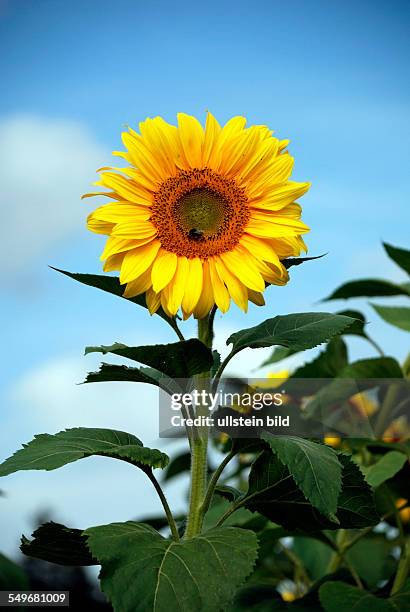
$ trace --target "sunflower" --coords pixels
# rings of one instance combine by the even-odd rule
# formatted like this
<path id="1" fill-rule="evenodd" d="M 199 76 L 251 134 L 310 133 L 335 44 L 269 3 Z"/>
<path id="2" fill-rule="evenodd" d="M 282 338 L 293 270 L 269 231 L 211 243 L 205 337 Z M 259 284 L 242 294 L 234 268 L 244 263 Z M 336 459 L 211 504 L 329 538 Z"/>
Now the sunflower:
<path id="1" fill-rule="evenodd" d="M 158 117 L 139 123 L 140 134 L 130 128 L 121 135 L 127 152 L 113 152 L 128 161 L 129 167 L 100 168 L 100 180 L 95 184 L 110 190 L 83 196 L 106 195 L 112 201 L 96 209 L 88 218 L 88 227 L 91 231 L 109 236 L 101 257 L 104 262 L 104 271 L 120 271 L 120 284 L 126 285 L 123 297 L 130 298 L 145 293 L 148 308 L 152 314 L 161 306 L 169 316 L 174 316 L 180 308 L 184 317 L 204 318 L 215 304 L 223 313 L 229 309 L 231 298 L 243 311 L 247 310 L 249 300 L 258 305 L 264 305 L 263 293 L 266 284 L 285 285 L 289 277 L 280 259 L 298 255 L 306 248 L 301 235 L 310 229 L 300 221 L 301 207 L 294 201 L 307 191 L 310 185 L 289 180 L 294 160 L 286 150 L 289 141 L 276 139 L 266 126 L 256 125 L 247 128 L 245 117 L 233 117 L 222 128 L 210 112 L 204 129 L 195 117 L 179 113 L 177 128 Z"/>

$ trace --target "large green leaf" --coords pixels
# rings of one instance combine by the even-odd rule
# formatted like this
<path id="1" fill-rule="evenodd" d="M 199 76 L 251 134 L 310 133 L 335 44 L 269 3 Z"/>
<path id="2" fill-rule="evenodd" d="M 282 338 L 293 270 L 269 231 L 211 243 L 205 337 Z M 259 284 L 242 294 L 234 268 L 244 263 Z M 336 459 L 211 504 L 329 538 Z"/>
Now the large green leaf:
<path id="1" fill-rule="evenodd" d="M 155 369 L 167 376 L 174 378 L 189 378 L 194 375 L 202 372 L 209 371 L 213 365 L 213 356 L 211 350 L 204 345 L 199 339 L 192 339 L 169 344 L 152 345 L 136 347 L 129 347 L 123 344 L 117 343 L 110 346 L 88 347 L 85 350 L 85 354 L 94 352 L 109 353 L 127 358 L 142 363 Z"/>
<path id="2" fill-rule="evenodd" d="M 334 521 L 338 499 L 342 484 L 341 479 L 342 467 L 334 450 L 327 446 L 313 442 L 309 440 L 292 436 L 275 436 L 266 432 L 261 436 L 269 445 L 271 449 L 288 469 L 296 483 L 308 501 L 324 515 Z"/>
<path id="3" fill-rule="evenodd" d="M 109 275 L 100 275 L 92 274 L 74 273 L 66 271 L 50 266 L 54 270 L 63 274 L 83 284 L 94 287 L 122 298 L 127 300 L 147 309 L 145 294 L 143 294 L 130 298 L 123 298 L 124 286 L 120 284 L 118 277 L 114 277 Z M 167 316 L 161 307 L 157 312 L 158 315 L 169 323 L 175 330 L 176 324 L 175 320 Z"/>
<path id="4" fill-rule="evenodd" d="M 50 562 L 62 565 L 75 566 L 85 566 L 98 564 L 97 560 L 93 558 L 87 546 L 87 539 L 83 534 L 82 530 L 69 528 L 61 524 L 52 522 L 48 522 L 37 528 L 32 535 L 33 539 L 31 541 L 23 535 L 20 548 L 25 555 Z"/>
<path id="5" fill-rule="evenodd" d="M 395 307 L 372 304 L 371 305 L 374 309 L 384 321 L 406 331 L 410 331 L 410 308 L 406 307 Z"/>
<path id="6" fill-rule="evenodd" d="M 362 468 L 365 474 L 367 482 L 374 488 L 375 488 L 398 473 L 407 461 L 407 456 L 403 453 L 393 450 L 392 450 L 381 457 L 377 462 L 366 469 Z"/>
<path id="7" fill-rule="evenodd" d="M 406 286 L 394 284 L 380 279 L 362 279 L 364 280 L 350 281 L 344 284 L 339 287 L 327 297 L 323 301 L 339 299 L 346 299 L 362 297 L 372 297 L 389 296 L 404 295 L 409 296 L 410 292 Z"/>
<path id="8" fill-rule="evenodd" d="M 377 524 L 379 518 L 375 509 L 373 495 L 357 465 L 346 455 L 338 454 L 342 467 L 342 489 L 338 498 L 336 516 L 338 523 L 332 521 L 321 514 L 305 497 L 287 467 L 269 450 L 262 453 L 253 463 L 249 477 L 249 487 L 241 502 L 244 506 L 265 516 L 272 521 L 289 529 L 301 529 L 305 531 L 315 531 L 321 529 L 335 529 L 339 527 L 349 529 L 357 529 Z"/>
<path id="9" fill-rule="evenodd" d="M 396 247 L 387 243 L 383 243 L 384 248 L 391 259 L 404 270 L 410 275 L 410 251 L 402 248 Z"/>
<path id="10" fill-rule="evenodd" d="M 232 334 L 227 340 L 227 344 L 232 343 L 234 353 L 246 348 L 261 348 L 276 345 L 284 346 L 294 350 L 302 350 L 312 348 L 341 333 L 345 328 L 354 322 L 350 317 L 328 313 L 299 313 L 280 316 L 269 319 L 258 325 Z"/>
<path id="11" fill-rule="evenodd" d="M 114 430 L 91 428 L 75 428 L 62 431 L 54 435 L 46 434 L 40 434 L 0 465 L 0 476 L 4 476 L 17 471 L 34 469 L 53 470 L 74 461 L 87 457 L 98 455 L 120 459 L 144 469 L 150 468 L 165 467 L 169 460 L 168 456 L 158 450 L 144 447 L 141 441 L 132 434 Z"/>
<path id="12" fill-rule="evenodd" d="M 116 612 L 167 612 L 174 610 L 180 612 L 213 612 L 226 609 L 236 590 L 251 572 L 257 555 L 257 537 L 252 531 L 229 527 L 215 528 L 200 536 L 177 542 L 165 539 L 148 525 L 131 522 L 125 522 L 91 528 L 85 531 L 92 554 L 99 559 L 102 566 L 100 577 L 102 589 L 112 603 Z"/>
<path id="13" fill-rule="evenodd" d="M 155 372 L 152 368 L 137 368 L 114 364 L 102 363 L 98 371 L 88 373 L 84 383 L 103 382 L 111 382 L 115 381 L 130 382 L 140 382 L 159 386 L 159 380 L 164 376 L 160 373 L 156 373 L 155 377 L 151 374 Z M 149 374 L 145 373 L 149 370 Z"/>

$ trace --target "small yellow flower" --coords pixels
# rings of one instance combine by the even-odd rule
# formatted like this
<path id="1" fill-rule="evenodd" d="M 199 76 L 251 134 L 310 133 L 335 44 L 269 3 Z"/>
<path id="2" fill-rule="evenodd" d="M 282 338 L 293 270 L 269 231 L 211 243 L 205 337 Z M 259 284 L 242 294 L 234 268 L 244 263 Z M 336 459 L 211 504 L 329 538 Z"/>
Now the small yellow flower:
<path id="1" fill-rule="evenodd" d="M 410 522 L 410 506 L 402 508 L 403 509 L 399 511 L 399 515 L 402 522 L 406 524 Z M 396 508 L 399 508 L 403 506 L 408 502 L 408 500 L 403 498 L 400 498 L 396 500 Z"/>
<path id="2" fill-rule="evenodd" d="M 181 308 L 184 318 L 193 314 L 198 318 L 205 317 L 215 303 L 222 312 L 228 311 L 231 298 L 243 311 L 247 310 L 249 300 L 259 305 L 264 305 L 263 293 L 266 283 L 280 285 L 287 284 L 288 274 L 280 259 L 298 255 L 306 248 L 301 235 L 310 229 L 300 221 L 301 207 L 294 201 L 307 191 L 310 185 L 289 180 L 293 166 L 293 159 L 285 149 L 289 141 L 276 139 L 266 126 L 258 125 L 247 128 L 245 117 L 233 117 L 222 127 L 209 112 L 204 129 L 195 117 L 179 113 L 177 127 L 169 124 L 159 117 L 139 123 L 140 133 L 130 129 L 121 135 L 127 152 L 115 152 L 130 164 L 126 168 L 101 168 L 101 179 L 96 183 L 110 191 L 85 195 L 106 195 L 112 200 L 89 215 L 88 228 L 92 231 L 109 236 L 101 256 L 106 271 L 120 270 L 120 282 L 125 285 L 124 298 L 144 294 L 151 314 L 161 306 L 172 317 Z"/>
<path id="3" fill-rule="evenodd" d="M 375 412 L 377 408 L 376 403 L 365 393 L 357 393 L 350 398 L 350 403 L 356 408 L 360 415 L 364 417 L 368 416 L 372 416 Z"/>
<path id="4" fill-rule="evenodd" d="M 334 434 L 329 433 L 324 436 L 323 441 L 326 445 L 336 448 L 340 446 L 341 442 L 341 438 L 338 436 Z"/>
<path id="5" fill-rule="evenodd" d="M 295 594 L 293 592 L 289 591 L 282 591 L 281 594 L 283 601 L 287 602 L 291 602 L 295 600 L 296 598 Z"/>

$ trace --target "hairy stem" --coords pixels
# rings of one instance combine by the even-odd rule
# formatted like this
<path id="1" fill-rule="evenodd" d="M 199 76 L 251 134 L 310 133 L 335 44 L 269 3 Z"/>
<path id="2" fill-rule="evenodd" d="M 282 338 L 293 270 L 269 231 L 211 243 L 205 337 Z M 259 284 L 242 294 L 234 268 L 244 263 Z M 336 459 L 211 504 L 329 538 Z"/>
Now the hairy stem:
<path id="1" fill-rule="evenodd" d="M 203 517 L 202 508 L 205 496 L 207 481 L 207 461 L 208 429 L 205 427 L 199 427 L 194 438 L 191 441 L 191 474 L 190 497 L 186 532 L 184 538 L 191 538 L 200 533 Z M 211 317 L 209 315 L 202 319 L 198 320 L 198 337 L 208 348 L 212 349 L 213 330 Z M 210 372 L 205 372 L 195 376 L 196 387 L 200 388 L 205 386 L 210 376 Z M 208 406 L 199 406 L 195 416 L 208 416 Z"/>
<path id="2" fill-rule="evenodd" d="M 236 454 L 234 451 L 230 451 L 225 457 L 221 463 L 215 471 L 209 483 L 205 498 L 202 505 L 202 516 L 204 516 L 208 510 L 216 487 L 220 477 L 223 471 L 226 466 Z"/>

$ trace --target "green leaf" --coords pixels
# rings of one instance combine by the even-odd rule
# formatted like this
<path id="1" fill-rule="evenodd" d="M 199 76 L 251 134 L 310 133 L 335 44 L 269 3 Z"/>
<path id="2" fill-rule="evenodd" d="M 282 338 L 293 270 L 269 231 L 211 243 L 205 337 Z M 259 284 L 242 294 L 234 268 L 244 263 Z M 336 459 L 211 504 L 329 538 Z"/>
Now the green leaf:
<path id="1" fill-rule="evenodd" d="M 212 612 L 226 609 L 236 590 L 251 572 L 257 555 L 257 538 L 252 531 L 229 527 L 216 528 L 194 538 L 177 542 L 165 539 L 148 525 L 126 522 L 90 528 L 85 531 L 92 554 L 98 558 L 102 566 L 100 577 L 102 589 L 110 600 L 116 612 L 169 612 L 170 610 Z"/>
<path id="2" fill-rule="evenodd" d="M 406 331 L 410 331 L 410 308 L 406 307 L 394 307 L 371 304 L 374 309 L 384 321 Z"/>
<path id="3" fill-rule="evenodd" d="M 347 327 L 343 333 L 345 335 L 354 335 L 362 337 L 367 338 L 365 330 L 366 321 L 364 315 L 360 312 L 356 310 L 344 310 L 337 313 L 337 314 L 350 317 L 354 320 L 352 324 L 348 327 Z"/>
<path id="4" fill-rule="evenodd" d="M 146 375 L 143 368 L 135 368 L 121 365 L 102 363 L 99 370 L 100 371 L 88 373 L 84 383 L 121 381 L 124 382 L 140 382 L 154 385 L 155 386 L 159 386 L 158 380 L 150 376 Z"/>
<path id="5" fill-rule="evenodd" d="M 227 344 L 232 343 L 234 353 L 246 348 L 261 348 L 276 345 L 284 346 L 294 350 L 302 350 L 312 348 L 339 334 L 349 325 L 353 323 L 352 318 L 330 313 L 298 313 L 280 316 L 269 319 L 258 325 L 232 334 L 227 340 Z"/>
<path id="6" fill-rule="evenodd" d="M 124 298 L 123 294 L 124 290 L 124 286 L 119 283 L 119 278 L 107 275 L 86 274 L 80 273 L 73 273 L 49 266 L 54 270 L 63 274 L 83 284 L 94 287 L 122 298 L 127 300 L 147 309 L 145 294 L 142 294 L 132 298 Z M 166 321 L 176 330 L 176 324 L 175 320 L 171 318 L 160 308 L 157 312 L 157 314 Z"/>
<path id="7" fill-rule="evenodd" d="M 149 468 L 165 467 L 169 460 L 168 456 L 158 450 L 144 447 L 141 441 L 133 435 L 120 431 L 92 428 L 75 428 L 62 431 L 54 435 L 46 434 L 40 434 L 0 465 L 0 476 L 4 476 L 17 471 L 34 469 L 53 470 L 80 459 L 96 455 L 110 457 L 123 460 L 145 470 Z"/>
<path id="8" fill-rule="evenodd" d="M 191 464 L 191 454 L 188 450 L 188 452 L 184 452 L 176 456 L 171 460 L 164 473 L 163 481 L 167 481 L 179 475 L 184 472 L 189 472 Z"/>
<path id="9" fill-rule="evenodd" d="M 168 344 L 143 346 L 139 347 L 129 347 L 125 345 L 117 343 L 110 346 L 88 347 L 85 350 L 85 354 L 96 352 L 100 352 L 104 354 L 109 353 L 127 358 L 142 363 L 155 369 L 172 378 L 189 378 L 194 375 L 202 372 L 209 371 L 213 365 L 213 356 L 211 351 L 198 339 L 191 339 L 189 340 Z"/>
<path id="10" fill-rule="evenodd" d="M 374 464 L 364 470 L 366 479 L 368 483 L 371 487 L 375 488 L 387 480 L 391 478 L 401 470 L 407 460 L 406 455 L 400 452 L 392 450 L 384 455 Z"/>
<path id="11" fill-rule="evenodd" d="M 396 247 L 387 243 L 383 243 L 384 248 L 388 255 L 395 263 L 409 274 L 410 274 L 410 251 L 402 248 Z"/>
<path id="12" fill-rule="evenodd" d="M 288 469 L 296 483 L 308 501 L 324 515 L 335 521 L 335 514 L 337 510 L 337 503 L 342 484 L 341 479 L 342 467 L 334 450 L 327 446 L 304 439 L 292 436 L 277 436 L 264 432 L 261 437 L 268 443 L 271 449 Z"/>
<path id="13" fill-rule="evenodd" d="M 348 282 L 342 285 L 322 301 L 326 301 L 338 299 L 346 299 L 364 297 L 377 297 L 384 296 L 409 295 L 410 293 L 406 287 L 398 285 L 379 279 L 365 279 L 361 280 Z"/>
<path id="14" fill-rule="evenodd" d="M 392 612 L 396 609 L 386 600 L 380 599 L 368 592 L 342 582 L 333 582 L 329 581 L 321 586 L 319 592 L 320 601 L 325 611 L 326 612 L 340 612 L 344 610 L 354 610 L 354 612 L 369 612 L 369 608 L 373 612 Z"/>
<path id="15" fill-rule="evenodd" d="M 302 264 L 308 261 L 316 260 L 322 258 L 326 255 L 326 253 L 319 256 L 310 257 L 288 258 L 281 260 L 281 262 L 284 266 L 287 270 L 288 269 L 293 266 L 297 266 Z"/>
<path id="16" fill-rule="evenodd" d="M 340 453 L 338 457 L 342 467 L 342 489 L 338 498 L 336 515 L 339 525 L 322 515 L 305 497 L 299 488 L 288 468 L 269 450 L 262 453 L 253 463 L 249 477 L 249 489 L 240 502 L 247 508 L 260 513 L 272 521 L 289 529 L 301 529 L 305 531 L 315 531 L 321 529 L 335 529 L 339 527 L 347 529 L 358 529 L 377 524 L 379 519 L 375 509 L 373 495 L 357 465 L 346 455 Z"/>
<path id="17" fill-rule="evenodd" d="M 23 554 L 35 558 L 62 565 L 75 566 L 86 566 L 99 564 L 98 562 L 91 554 L 87 547 L 87 539 L 83 534 L 82 530 L 68 528 L 60 523 L 48 522 L 36 529 L 32 535 L 34 539 L 30 540 L 23 535 L 20 548 Z"/>
<path id="18" fill-rule="evenodd" d="M 23 569 L 18 565 L 0 553 L 0 590 L 29 590 L 29 581 Z"/>
<path id="19" fill-rule="evenodd" d="M 348 361 L 347 348 L 345 343 L 341 337 L 335 337 L 328 343 L 323 351 L 313 360 L 299 367 L 292 375 L 291 379 L 301 379 L 312 378 L 321 379 L 332 378 L 338 375 L 341 370 L 347 365 Z M 323 382 L 318 380 L 318 385 L 322 386 Z"/>

